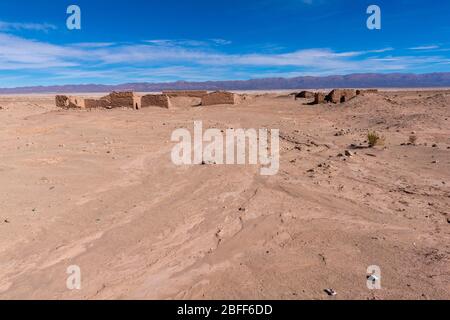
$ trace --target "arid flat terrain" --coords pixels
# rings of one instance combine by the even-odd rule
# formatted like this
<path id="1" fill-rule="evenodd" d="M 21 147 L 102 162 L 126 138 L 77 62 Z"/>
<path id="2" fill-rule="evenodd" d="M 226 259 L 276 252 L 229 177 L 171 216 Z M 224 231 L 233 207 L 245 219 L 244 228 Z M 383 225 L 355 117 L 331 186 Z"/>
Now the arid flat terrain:
<path id="1" fill-rule="evenodd" d="M 62 110 L 55 107 L 54 95 L 0 96 L 0 299 L 450 299 L 450 91 L 409 91 L 384 92 L 359 96 L 342 104 L 307 105 L 307 99 L 295 100 L 286 93 L 251 94 L 238 105 L 195 107 L 195 98 L 175 98 L 173 109 L 149 108 L 138 110 Z M 202 120 L 204 128 L 280 128 L 280 170 L 276 176 L 261 176 L 257 165 L 209 165 L 175 166 L 171 160 L 171 133 L 178 128 L 192 129 L 195 120 Z M 82 290 L 69 290 L 66 286 L 67 268 L 73 264 L 81 267 Z M 369 290 L 366 285 L 367 269 L 371 264 L 381 268 L 381 290 Z M 365 149 L 368 131 L 375 131 L 385 138 L 384 145 Z M 331 288 L 338 293 L 331 297 L 323 290 Z"/>

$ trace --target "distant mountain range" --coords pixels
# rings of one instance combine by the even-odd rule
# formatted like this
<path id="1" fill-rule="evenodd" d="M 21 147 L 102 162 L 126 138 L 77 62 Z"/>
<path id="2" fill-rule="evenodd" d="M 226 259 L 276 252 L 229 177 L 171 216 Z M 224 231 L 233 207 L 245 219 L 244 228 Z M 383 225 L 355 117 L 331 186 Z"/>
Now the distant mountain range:
<path id="1" fill-rule="evenodd" d="M 117 85 L 103 85 L 95 84 L 27 87 L 11 88 L 0 88 L 0 94 L 52 93 L 91 93 L 117 91 L 158 92 L 165 90 L 268 90 L 295 89 L 314 89 L 337 88 L 415 88 L 438 87 L 450 87 L 450 73 L 411 74 L 401 73 L 393 73 L 391 74 L 357 74 L 317 77 L 307 76 L 291 78 L 269 78 L 245 80 L 233 81 L 219 81 L 191 82 L 181 81 L 169 83 L 129 83 Z"/>

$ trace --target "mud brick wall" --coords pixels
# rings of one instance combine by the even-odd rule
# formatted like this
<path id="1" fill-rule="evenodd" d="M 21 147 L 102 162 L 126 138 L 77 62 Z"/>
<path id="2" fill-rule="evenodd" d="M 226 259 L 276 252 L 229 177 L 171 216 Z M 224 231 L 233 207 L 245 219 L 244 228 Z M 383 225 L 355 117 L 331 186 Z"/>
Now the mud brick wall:
<path id="1" fill-rule="evenodd" d="M 170 98 L 166 95 L 162 94 L 164 95 L 146 95 L 142 96 L 141 103 L 142 108 L 146 107 L 156 107 L 167 108 L 167 109 L 171 108 Z"/>
<path id="2" fill-rule="evenodd" d="M 315 97 L 315 93 L 310 91 L 303 91 L 299 93 L 295 96 L 296 99 L 301 98 L 309 98 L 307 99 L 313 98 Z"/>
<path id="3" fill-rule="evenodd" d="M 111 109 L 112 108 L 118 108 L 122 107 L 136 109 L 140 109 L 141 107 L 141 98 L 132 92 L 112 92 L 112 93 L 105 97 L 104 96 L 105 100 L 109 100 Z"/>
<path id="4" fill-rule="evenodd" d="M 359 95 L 370 94 L 374 94 L 379 92 L 378 89 L 366 89 L 362 90 L 356 90 L 356 94 Z"/>
<path id="5" fill-rule="evenodd" d="M 326 98 L 328 102 L 336 103 L 340 103 L 348 101 L 356 96 L 356 90 L 348 89 L 335 89 L 330 92 Z"/>
<path id="6" fill-rule="evenodd" d="M 57 95 L 55 99 L 56 105 L 57 107 L 69 109 L 70 108 L 85 108 L 85 99 L 78 97 L 59 95 Z"/>
<path id="7" fill-rule="evenodd" d="M 315 104 L 321 104 L 326 103 L 326 94 L 321 92 L 317 92 L 316 94 L 315 92 L 314 103 Z"/>
<path id="8" fill-rule="evenodd" d="M 203 106 L 216 105 L 225 104 L 229 104 L 233 105 L 237 103 L 237 98 L 236 94 L 228 92 L 216 92 L 208 94 L 202 97 L 202 104 Z"/>
<path id="9" fill-rule="evenodd" d="M 110 104 L 111 103 L 107 100 L 101 99 L 84 99 L 85 107 L 86 108 L 108 108 Z"/>

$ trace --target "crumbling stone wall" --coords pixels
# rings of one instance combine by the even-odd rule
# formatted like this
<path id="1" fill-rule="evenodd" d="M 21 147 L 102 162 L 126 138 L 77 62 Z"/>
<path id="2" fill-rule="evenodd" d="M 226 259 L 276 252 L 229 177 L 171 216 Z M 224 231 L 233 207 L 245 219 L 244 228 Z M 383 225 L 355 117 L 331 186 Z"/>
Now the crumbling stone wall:
<path id="1" fill-rule="evenodd" d="M 55 99 L 56 101 L 56 106 L 62 108 L 68 109 L 73 108 L 85 108 L 85 99 L 78 97 L 61 95 L 57 95 Z"/>
<path id="2" fill-rule="evenodd" d="M 110 103 L 108 100 L 104 99 L 84 99 L 84 102 L 85 108 L 108 108 L 110 107 Z"/>
<path id="3" fill-rule="evenodd" d="M 213 105 L 228 104 L 233 105 L 237 103 L 238 102 L 238 98 L 236 94 L 228 92 L 214 92 L 209 94 L 202 97 L 202 105 L 205 106 Z"/>
<path id="4" fill-rule="evenodd" d="M 310 91 L 301 91 L 301 92 L 295 95 L 295 99 L 304 98 L 310 99 L 315 97 L 315 93 Z"/>
<path id="5" fill-rule="evenodd" d="M 322 92 L 317 92 L 316 94 L 315 92 L 314 103 L 315 104 L 321 104 L 326 103 L 326 94 Z"/>
<path id="6" fill-rule="evenodd" d="M 167 96 L 170 97 L 192 97 L 201 98 L 209 93 L 207 91 L 193 90 L 173 90 L 171 91 L 163 91 L 162 94 Z"/>
<path id="7" fill-rule="evenodd" d="M 141 99 L 139 96 L 132 92 L 113 92 L 107 96 L 103 97 L 102 100 L 106 100 L 109 101 L 109 107 L 114 108 L 118 108 L 122 107 L 136 109 L 140 109 L 141 107 Z"/>
<path id="8" fill-rule="evenodd" d="M 363 90 L 356 90 L 356 95 L 372 94 L 377 93 L 378 93 L 378 89 L 365 89 Z"/>
<path id="9" fill-rule="evenodd" d="M 69 98 L 67 96 L 61 95 L 57 95 L 55 98 L 56 106 L 62 108 L 68 108 L 69 106 Z"/>
<path id="10" fill-rule="evenodd" d="M 57 107 L 66 108 L 116 108 L 123 107 L 137 109 L 141 108 L 141 97 L 137 95 L 132 92 L 113 92 L 106 96 L 99 99 L 86 99 L 78 97 L 59 95 L 55 97 Z"/>
<path id="11" fill-rule="evenodd" d="M 170 99 L 167 95 L 161 94 L 163 95 L 146 95 L 142 96 L 141 102 L 141 106 L 142 108 L 147 107 L 156 107 L 167 108 L 167 109 L 171 108 L 171 104 Z"/>
<path id="12" fill-rule="evenodd" d="M 336 90 L 332 90 L 328 95 L 327 94 L 326 101 L 337 104 L 338 103 L 342 103 L 348 101 L 356 96 L 356 90 L 350 89 L 334 89 Z"/>
<path id="13" fill-rule="evenodd" d="M 110 104 L 109 100 L 103 99 L 85 99 L 80 97 L 57 95 L 55 99 L 56 101 L 56 106 L 62 108 L 67 109 L 76 108 L 80 109 L 93 108 L 108 108 Z"/>

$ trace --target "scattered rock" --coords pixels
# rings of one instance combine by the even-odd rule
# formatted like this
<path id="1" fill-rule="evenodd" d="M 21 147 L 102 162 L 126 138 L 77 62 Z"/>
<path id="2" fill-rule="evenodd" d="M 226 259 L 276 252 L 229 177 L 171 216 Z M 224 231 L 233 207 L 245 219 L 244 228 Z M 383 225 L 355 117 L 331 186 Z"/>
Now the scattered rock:
<path id="1" fill-rule="evenodd" d="M 364 149 L 368 148 L 366 146 L 362 146 L 360 143 L 360 145 L 352 144 L 348 147 L 351 149 Z"/>
<path id="2" fill-rule="evenodd" d="M 433 144 L 432 146 L 433 148 L 437 148 L 438 147 L 437 144 Z"/>
<path id="3" fill-rule="evenodd" d="M 330 296 L 336 296 L 337 294 L 337 292 L 335 290 L 331 289 L 325 289 L 324 291 Z"/>
<path id="4" fill-rule="evenodd" d="M 350 157 L 354 155 L 350 152 L 350 151 L 346 150 L 345 152 L 345 156 Z"/>

